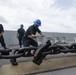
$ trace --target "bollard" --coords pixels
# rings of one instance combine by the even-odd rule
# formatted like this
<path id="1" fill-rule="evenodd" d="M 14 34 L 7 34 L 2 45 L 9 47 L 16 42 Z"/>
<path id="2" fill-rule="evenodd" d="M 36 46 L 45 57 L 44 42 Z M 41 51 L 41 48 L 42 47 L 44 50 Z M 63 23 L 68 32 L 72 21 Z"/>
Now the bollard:
<path id="1" fill-rule="evenodd" d="M 59 43 L 60 42 L 60 38 L 59 37 L 55 37 L 55 43 Z"/>
<path id="2" fill-rule="evenodd" d="M 60 42 L 65 43 L 66 43 L 66 37 L 62 37 L 62 41 Z"/>

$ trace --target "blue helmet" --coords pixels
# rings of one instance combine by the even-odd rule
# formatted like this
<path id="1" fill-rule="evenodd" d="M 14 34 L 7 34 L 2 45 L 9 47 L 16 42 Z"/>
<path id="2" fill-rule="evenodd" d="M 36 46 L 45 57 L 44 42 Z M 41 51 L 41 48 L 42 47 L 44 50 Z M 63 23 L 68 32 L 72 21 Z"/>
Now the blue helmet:
<path id="1" fill-rule="evenodd" d="M 38 18 L 35 22 L 34 20 L 34 24 L 38 25 L 36 26 L 41 26 L 41 22 Z"/>
<path id="2" fill-rule="evenodd" d="M 22 23 L 20 26 L 20 28 L 23 28 L 24 27 Z"/>

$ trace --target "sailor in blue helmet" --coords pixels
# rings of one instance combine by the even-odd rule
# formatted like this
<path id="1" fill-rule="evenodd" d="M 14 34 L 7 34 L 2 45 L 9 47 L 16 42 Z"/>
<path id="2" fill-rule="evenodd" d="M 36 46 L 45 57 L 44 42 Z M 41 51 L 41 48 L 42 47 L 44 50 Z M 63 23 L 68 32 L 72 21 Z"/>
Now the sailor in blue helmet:
<path id="1" fill-rule="evenodd" d="M 23 26 L 24 28 L 23 24 L 21 24 L 19 29 L 17 31 L 17 37 L 19 41 L 20 49 L 22 46 L 22 39 L 25 33 L 25 29 L 24 31 Z"/>
<path id="2" fill-rule="evenodd" d="M 37 47 L 38 45 L 38 43 L 32 38 L 37 38 L 37 36 L 35 35 L 37 31 L 40 35 L 41 36 L 43 37 L 44 36 L 41 31 L 40 32 L 39 26 L 41 26 L 41 22 L 38 18 L 35 22 L 34 20 L 34 24 L 29 27 L 28 28 L 25 33 L 25 36 L 23 38 L 23 46 L 26 47 L 31 45 Z M 17 64 L 16 59 L 14 59 L 12 60 L 11 61 L 13 65 L 18 65 L 18 62 Z M 28 51 L 28 55 L 27 53 L 28 56 L 31 55 L 31 51 Z"/>
<path id="3" fill-rule="evenodd" d="M 26 30 L 25 35 L 23 39 L 23 45 L 24 47 L 32 45 L 32 46 L 36 46 L 37 48 L 38 44 L 33 38 L 34 38 L 38 37 L 35 35 L 37 31 L 42 37 L 43 35 L 39 28 L 37 27 L 41 26 L 41 22 L 38 18 L 35 22 L 34 20 L 34 24 L 32 25 Z M 29 54 L 30 54 L 30 53 L 29 52 Z"/>

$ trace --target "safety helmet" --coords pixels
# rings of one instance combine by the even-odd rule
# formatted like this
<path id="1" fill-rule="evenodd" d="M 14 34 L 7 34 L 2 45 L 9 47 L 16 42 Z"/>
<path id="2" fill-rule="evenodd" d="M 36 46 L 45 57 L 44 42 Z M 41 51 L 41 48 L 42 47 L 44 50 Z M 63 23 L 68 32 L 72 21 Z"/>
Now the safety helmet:
<path id="1" fill-rule="evenodd" d="M 41 26 L 41 21 L 38 19 L 34 21 L 34 24 L 38 25 L 36 26 Z"/>
<path id="2" fill-rule="evenodd" d="M 22 23 L 20 26 L 20 28 L 23 28 L 24 27 Z"/>

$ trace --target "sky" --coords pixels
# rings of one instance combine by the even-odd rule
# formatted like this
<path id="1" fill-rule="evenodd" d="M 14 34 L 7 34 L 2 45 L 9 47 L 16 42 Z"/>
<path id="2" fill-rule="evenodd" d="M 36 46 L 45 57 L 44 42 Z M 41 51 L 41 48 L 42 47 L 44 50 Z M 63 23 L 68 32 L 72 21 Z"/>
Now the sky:
<path id="1" fill-rule="evenodd" d="M 0 23 L 3 24 L 4 28 L 4 30 L 17 30 L 20 26 L 20 24 L 23 24 L 24 26 L 25 31 L 29 26 L 33 24 L 33 23 L 36 19 L 40 19 L 41 21 L 41 26 L 39 27 L 41 31 L 46 32 L 56 32 L 71 33 L 76 33 L 76 0 L 0 0 Z"/>

